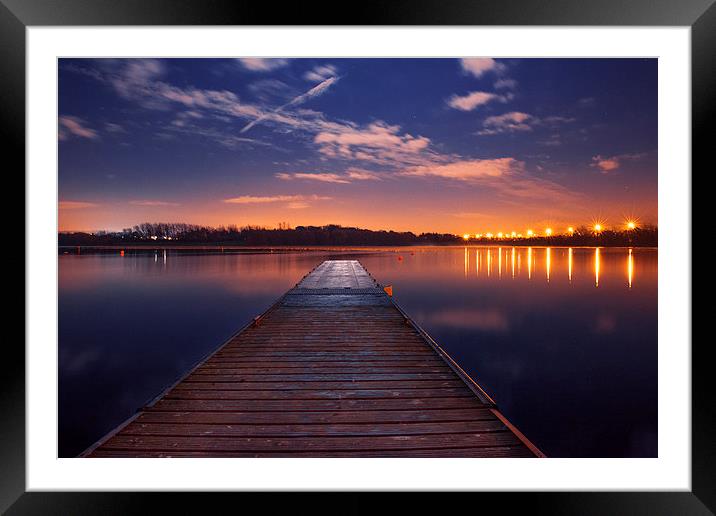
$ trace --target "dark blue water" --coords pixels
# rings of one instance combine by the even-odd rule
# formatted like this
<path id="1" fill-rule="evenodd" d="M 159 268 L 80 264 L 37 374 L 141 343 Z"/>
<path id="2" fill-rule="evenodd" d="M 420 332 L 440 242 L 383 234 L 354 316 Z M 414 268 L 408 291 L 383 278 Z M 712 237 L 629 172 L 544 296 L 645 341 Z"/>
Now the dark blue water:
<path id="1" fill-rule="evenodd" d="M 508 418 L 550 457 L 649 457 L 657 455 L 657 250 L 541 248 L 465 248 L 461 247 L 247 254 L 157 251 L 59 255 L 59 456 L 75 456 L 127 418 L 297 282 L 309 270 L 324 259 L 357 257 L 381 283 L 393 285 L 395 300 L 452 355 L 455 360 L 484 387 Z"/>

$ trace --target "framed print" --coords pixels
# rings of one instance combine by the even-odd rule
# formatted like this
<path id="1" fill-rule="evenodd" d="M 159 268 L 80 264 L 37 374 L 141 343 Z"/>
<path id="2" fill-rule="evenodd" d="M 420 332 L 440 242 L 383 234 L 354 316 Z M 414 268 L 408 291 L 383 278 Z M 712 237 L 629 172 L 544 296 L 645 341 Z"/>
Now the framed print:
<path id="1" fill-rule="evenodd" d="M 161 502 L 188 504 L 176 491 L 470 491 L 486 503 L 547 513 L 709 514 L 714 508 L 713 439 L 706 422 L 713 409 L 703 342 L 692 338 L 692 166 L 707 154 L 705 129 L 713 111 L 715 9 L 708 0 L 668 6 L 643 2 L 586 9 L 577 2 L 499 4 L 408 2 L 357 5 L 349 21 L 316 17 L 329 6 L 264 10 L 247 2 L 4 2 L 0 5 L 4 134 L 26 171 L 25 346 L 14 343 L 6 363 L 2 507 L 10 513 L 136 511 L 153 495 L 118 491 L 163 491 Z M 353 494 L 345 510 L 366 510 L 372 498 Z"/>

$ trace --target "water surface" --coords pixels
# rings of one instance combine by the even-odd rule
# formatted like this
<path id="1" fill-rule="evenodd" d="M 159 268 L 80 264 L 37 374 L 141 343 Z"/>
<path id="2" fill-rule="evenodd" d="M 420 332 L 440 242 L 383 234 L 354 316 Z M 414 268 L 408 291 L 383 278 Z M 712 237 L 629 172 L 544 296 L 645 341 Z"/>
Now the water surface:
<path id="1" fill-rule="evenodd" d="M 75 456 L 133 413 L 280 296 L 323 259 L 356 257 L 382 284 L 393 284 L 394 299 L 493 397 L 504 414 L 549 456 L 578 457 L 657 456 L 657 251 L 653 249 L 465 247 L 388 249 L 254 253 L 191 251 L 113 251 L 91 254 L 59 254 L 59 456 Z"/>

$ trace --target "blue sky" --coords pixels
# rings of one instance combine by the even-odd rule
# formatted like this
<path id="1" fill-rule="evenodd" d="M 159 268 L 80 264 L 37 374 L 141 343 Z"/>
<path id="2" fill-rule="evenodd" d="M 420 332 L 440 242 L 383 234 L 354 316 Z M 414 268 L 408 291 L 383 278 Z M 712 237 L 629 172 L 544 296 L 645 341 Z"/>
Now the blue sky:
<path id="1" fill-rule="evenodd" d="M 61 230 L 119 229 L 147 221 L 276 226 L 280 221 L 294 225 L 331 223 L 400 230 L 452 232 L 523 231 L 528 227 L 575 225 L 600 220 L 617 227 L 627 217 L 657 223 L 657 59 L 246 59 L 60 59 L 59 64 L 59 185 Z"/>

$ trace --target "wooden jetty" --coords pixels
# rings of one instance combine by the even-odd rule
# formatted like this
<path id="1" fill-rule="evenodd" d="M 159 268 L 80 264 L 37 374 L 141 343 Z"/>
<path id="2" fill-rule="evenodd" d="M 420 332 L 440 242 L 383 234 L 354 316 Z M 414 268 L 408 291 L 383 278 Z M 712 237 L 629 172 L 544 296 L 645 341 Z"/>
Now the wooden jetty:
<path id="1" fill-rule="evenodd" d="M 532 457 L 544 455 L 497 410 L 493 401 L 444 351 L 400 309 L 357 260 L 329 260 L 316 267 L 276 303 L 138 413 L 83 454 L 90 457 Z"/>

